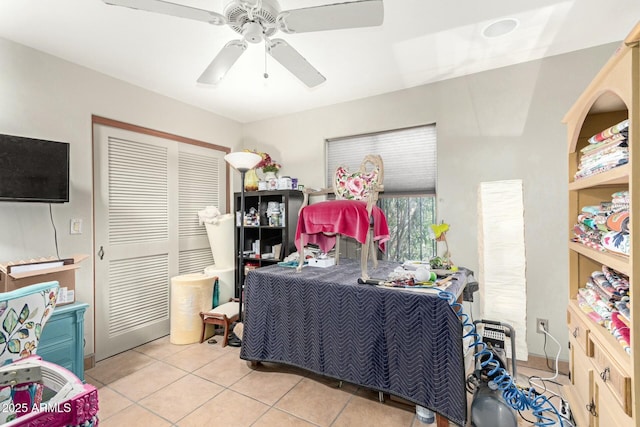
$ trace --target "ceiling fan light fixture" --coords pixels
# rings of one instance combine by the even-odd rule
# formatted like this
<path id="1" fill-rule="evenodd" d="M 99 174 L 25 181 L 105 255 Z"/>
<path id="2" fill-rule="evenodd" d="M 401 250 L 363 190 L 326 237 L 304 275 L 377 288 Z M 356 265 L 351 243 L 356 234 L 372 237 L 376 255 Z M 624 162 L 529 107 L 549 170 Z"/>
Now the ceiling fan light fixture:
<path id="1" fill-rule="evenodd" d="M 251 43 L 259 43 L 263 40 L 264 36 L 263 27 L 259 23 L 255 22 L 247 22 L 243 27 L 243 36 L 245 40 Z"/>
<path id="2" fill-rule="evenodd" d="M 505 18 L 487 25 L 482 31 L 482 35 L 486 38 L 490 39 L 500 37 L 508 34 L 514 31 L 518 27 L 519 23 L 518 19 L 512 18 Z"/>

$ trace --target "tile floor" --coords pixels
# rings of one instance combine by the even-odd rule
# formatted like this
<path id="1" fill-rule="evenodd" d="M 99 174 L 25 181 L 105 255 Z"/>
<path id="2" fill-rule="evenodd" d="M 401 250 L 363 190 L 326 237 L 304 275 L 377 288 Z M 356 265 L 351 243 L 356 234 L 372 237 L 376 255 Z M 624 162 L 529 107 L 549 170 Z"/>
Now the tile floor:
<path id="1" fill-rule="evenodd" d="M 299 369 L 273 364 L 262 364 L 254 367 L 239 358 L 239 349 L 218 344 L 172 345 L 167 336 L 99 362 L 91 369 L 86 371 L 86 381 L 99 388 L 100 427 L 154 427 L 251 426 L 258 427 L 309 426 L 356 427 L 360 426 L 409 427 L 426 426 L 416 419 L 414 406 L 387 398 L 384 404 L 379 403 L 377 393 L 349 384 L 338 387 L 338 382 Z M 519 379 L 524 375 L 550 376 L 547 372 L 519 369 Z M 566 377 L 560 377 L 559 382 L 566 381 Z"/>

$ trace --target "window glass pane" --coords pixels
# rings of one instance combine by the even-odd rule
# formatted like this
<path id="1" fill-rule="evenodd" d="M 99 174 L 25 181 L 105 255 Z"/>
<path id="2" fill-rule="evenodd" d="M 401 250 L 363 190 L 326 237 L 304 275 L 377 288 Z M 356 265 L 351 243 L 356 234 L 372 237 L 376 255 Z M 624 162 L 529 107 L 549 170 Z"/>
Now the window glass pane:
<path id="1" fill-rule="evenodd" d="M 429 237 L 429 226 L 436 222 L 435 196 L 401 196 L 399 197 L 385 197 L 379 200 L 378 204 L 385 213 L 388 223 L 391 238 L 386 244 L 387 252 L 385 258 L 391 261 L 403 262 L 407 260 L 426 260 L 436 256 L 436 242 Z"/>
<path id="2" fill-rule="evenodd" d="M 358 169 L 365 156 L 369 154 L 380 154 L 384 163 L 384 190 L 378 204 L 385 213 L 389 227 L 391 240 L 387 244 L 387 252 L 383 258 L 393 261 L 403 262 L 407 260 L 427 260 L 437 255 L 435 241 L 429 237 L 429 227 L 436 222 L 436 200 L 435 196 L 437 169 L 436 136 L 436 126 L 433 124 L 403 129 L 331 139 L 327 141 L 327 185 L 332 186 L 335 169 L 342 165 L 354 171 Z M 347 252 L 358 256 L 357 251 L 351 250 Z"/>

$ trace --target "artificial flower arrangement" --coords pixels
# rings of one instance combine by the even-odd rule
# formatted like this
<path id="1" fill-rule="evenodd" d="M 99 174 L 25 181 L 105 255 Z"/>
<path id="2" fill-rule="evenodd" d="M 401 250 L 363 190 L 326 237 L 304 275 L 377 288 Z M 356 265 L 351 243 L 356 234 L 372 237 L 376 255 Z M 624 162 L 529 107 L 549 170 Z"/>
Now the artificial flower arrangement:
<path id="1" fill-rule="evenodd" d="M 450 227 L 449 224 L 443 222 L 439 224 L 431 224 L 429 230 L 429 237 L 437 241 L 441 241 L 445 243 L 445 253 L 443 257 L 436 256 L 430 260 L 430 265 L 432 269 L 440 269 L 457 270 L 451 259 L 451 255 L 446 237 L 446 232 L 448 232 Z"/>
<path id="2" fill-rule="evenodd" d="M 263 173 L 272 172 L 278 172 L 281 167 L 281 165 L 275 162 L 268 153 L 264 152 L 259 152 L 255 150 L 248 150 L 248 149 L 244 151 L 256 153 L 261 156 L 262 160 L 255 166 L 256 169 L 261 168 Z"/>

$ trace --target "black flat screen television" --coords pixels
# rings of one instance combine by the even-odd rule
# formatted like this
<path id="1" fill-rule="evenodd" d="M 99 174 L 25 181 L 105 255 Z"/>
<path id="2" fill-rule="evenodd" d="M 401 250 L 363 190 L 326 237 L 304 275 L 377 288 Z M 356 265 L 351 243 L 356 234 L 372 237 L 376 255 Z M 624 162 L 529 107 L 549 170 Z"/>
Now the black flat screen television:
<path id="1" fill-rule="evenodd" d="M 29 202 L 63 203 L 69 201 L 69 157 L 70 147 L 68 143 L 36 139 L 24 137 L 0 134 L 0 201 Z"/>

